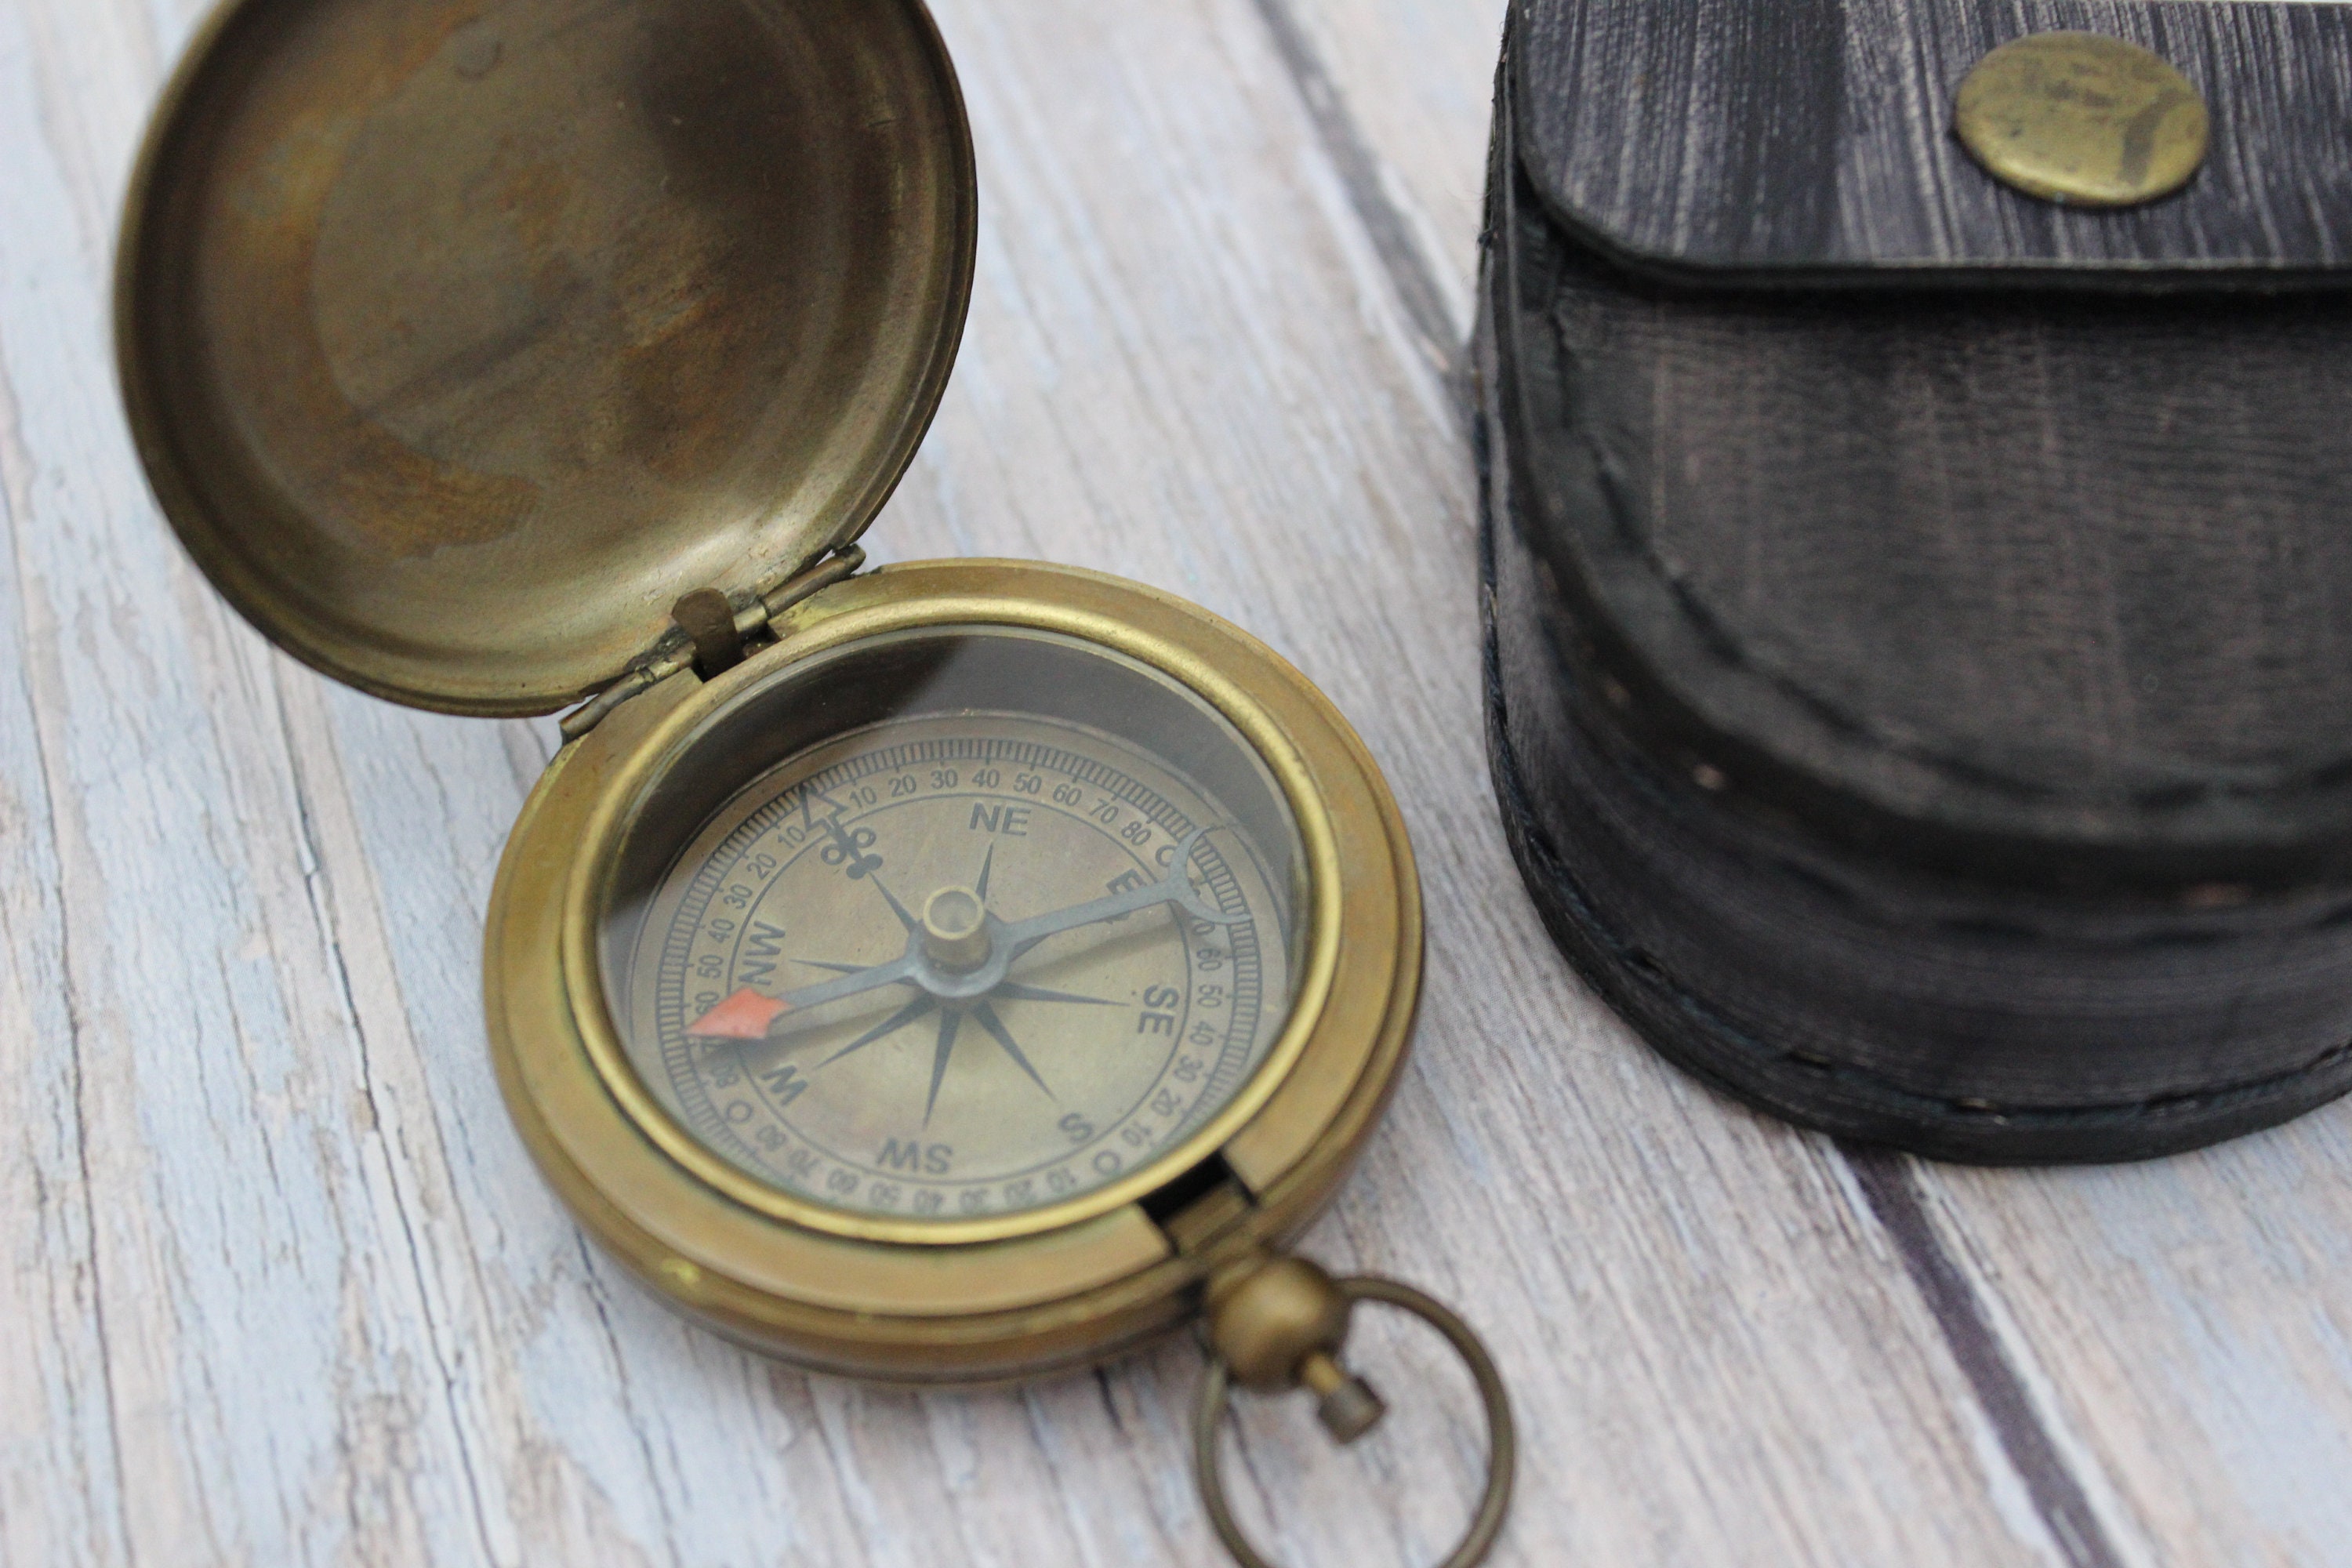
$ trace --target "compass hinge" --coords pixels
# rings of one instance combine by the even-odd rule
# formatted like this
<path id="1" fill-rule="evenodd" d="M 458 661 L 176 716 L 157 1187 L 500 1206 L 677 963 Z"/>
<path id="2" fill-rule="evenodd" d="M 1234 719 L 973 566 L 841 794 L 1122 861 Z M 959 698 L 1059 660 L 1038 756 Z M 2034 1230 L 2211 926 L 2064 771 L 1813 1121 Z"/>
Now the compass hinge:
<path id="1" fill-rule="evenodd" d="M 768 587 L 744 593 L 739 601 L 717 589 L 698 590 L 680 598 L 672 608 L 672 626 L 618 679 L 560 721 L 566 742 L 581 739 L 628 699 L 691 667 L 708 680 L 740 663 L 751 648 L 769 636 L 772 622 L 814 594 L 856 573 L 866 562 L 862 547 L 846 545 L 811 566 Z"/>
<path id="2" fill-rule="evenodd" d="M 672 621 L 691 641 L 697 670 L 707 679 L 725 672 L 742 661 L 747 642 L 767 627 L 765 605 L 755 599 L 748 605 L 750 626 L 739 626 L 739 614 L 724 593 L 715 588 L 703 588 L 681 596 L 673 606 Z"/>

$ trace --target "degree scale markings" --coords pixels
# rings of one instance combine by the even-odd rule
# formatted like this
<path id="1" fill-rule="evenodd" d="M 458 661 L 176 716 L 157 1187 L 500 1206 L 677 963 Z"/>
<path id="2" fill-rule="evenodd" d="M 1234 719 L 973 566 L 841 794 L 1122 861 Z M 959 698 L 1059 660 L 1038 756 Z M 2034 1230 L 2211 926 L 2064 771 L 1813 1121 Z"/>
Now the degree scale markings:
<path id="1" fill-rule="evenodd" d="M 879 880 L 880 857 L 869 857 L 853 865 L 852 877 L 874 874 L 874 885 L 908 935 L 908 948 L 899 957 L 861 968 L 848 966 L 845 975 L 769 997 L 747 986 L 705 1011 L 686 1030 L 693 1037 L 753 1039 L 774 1035 L 786 1015 L 898 984 L 915 983 L 943 1002 L 967 1001 L 997 993 L 1011 963 L 1055 935 L 1171 904 L 1201 923 L 1225 927 L 1246 918 L 1206 905 L 1191 881 L 1190 866 L 1211 828 L 1196 826 L 1160 858 L 1163 873 L 1149 882 L 1122 872 L 1107 893 L 1049 913 L 1005 923 L 969 889 L 944 888 L 935 899 L 953 895 L 978 921 L 952 935 L 953 952 L 931 951 L 922 928 Z M 823 856 L 827 864 L 838 864 L 858 853 L 837 826 L 830 825 L 842 854 Z M 967 962 L 950 963 L 977 936 L 981 947 Z M 872 832 L 861 830 L 860 838 L 870 844 Z"/>
<path id="2" fill-rule="evenodd" d="M 870 877 L 902 927 L 911 929 L 915 922 L 902 902 L 893 896 L 880 876 L 882 858 L 864 853 L 872 847 L 873 833 L 844 827 L 842 808 L 835 802 L 835 814 L 816 824 L 832 846 L 820 858 L 841 869 L 853 879 Z M 961 1023 L 961 1012 L 950 1009 L 941 1015 L 924 1117 L 927 1127 L 936 1105 L 939 1089 Z M 982 1025 L 1038 1088 L 1046 1089 L 1044 1081 L 991 1007 L 984 1005 L 972 1010 L 974 1020 Z M 827 1059 L 835 1060 L 931 1012 L 934 1002 L 922 996 Z M 1114 794 L 1130 800 L 1142 792 L 1129 781 L 1121 779 L 1128 788 L 1114 788 Z M 802 795 L 803 816 L 809 816 L 808 801 L 815 795 L 831 801 L 830 793 L 819 789 Z M 983 869 L 993 868 L 993 844 L 984 858 Z M 1045 996 L 1057 998 L 1064 994 L 1047 992 Z"/>
<path id="3" fill-rule="evenodd" d="M 845 1001 L 819 1015 L 774 1008 L 793 971 L 840 979 L 867 973 L 908 940 L 908 924 L 937 886 L 966 885 L 1012 930 L 1034 909 L 1073 910 L 1124 888 L 1161 879 L 1178 845 L 1228 815 L 1168 763 L 1103 733 L 1056 721 L 969 714 L 896 722 L 830 742 L 768 773 L 721 810 L 665 881 L 628 964 L 644 1025 L 631 1050 L 655 1095 L 713 1152 L 764 1181 L 840 1206 L 919 1215 L 1003 1212 L 1056 1200 L 1111 1179 L 1185 1136 L 1240 1089 L 1278 1030 L 1284 1009 L 1263 1006 L 1268 980 L 1286 997 L 1289 963 L 1281 940 L 1262 946 L 1261 917 L 1279 917 L 1281 879 L 1246 832 L 1219 829 L 1192 847 L 1188 886 L 1206 919 L 1151 910 L 1071 935 L 1051 931 L 1012 953 L 1059 939 L 977 996 L 942 1001 L 905 975 L 883 983 L 884 1007 Z M 688 1020 L 719 1022 L 718 1042 L 689 1038 Z M 975 1092 L 997 1118 L 972 1136 Z M 772 1011 L 730 1019 L 725 1009 L 754 1005 Z"/>

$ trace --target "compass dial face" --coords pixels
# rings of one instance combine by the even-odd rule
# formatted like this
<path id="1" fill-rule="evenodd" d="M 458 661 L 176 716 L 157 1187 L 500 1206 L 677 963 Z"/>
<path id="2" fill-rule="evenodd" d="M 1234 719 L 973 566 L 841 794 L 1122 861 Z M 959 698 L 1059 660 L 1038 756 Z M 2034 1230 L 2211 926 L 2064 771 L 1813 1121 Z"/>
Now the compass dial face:
<path id="1" fill-rule="evenodd" d="M 1165 1155 L 1233 1100 L 1261 1067 L 1290 1013 L 1297 845 L 1286 806 L 1237 732 L 1191 693 L 1130 660 L 1034 636 L 956 680 L 923 679 L 902 710 L 807 745 L 766 766 L 709 814 L 662 870 L 614 909 L 604 950 L 615 1018 L 635 1070 L 674 1121 L 707 1149 L 762 1183 L 838 1210 L 909 1219 L 961 1220 L 1023 1212 L 1084 1195 Z M 1031 698 L 1026 705 L 934 707 L 946 698 Z"/>

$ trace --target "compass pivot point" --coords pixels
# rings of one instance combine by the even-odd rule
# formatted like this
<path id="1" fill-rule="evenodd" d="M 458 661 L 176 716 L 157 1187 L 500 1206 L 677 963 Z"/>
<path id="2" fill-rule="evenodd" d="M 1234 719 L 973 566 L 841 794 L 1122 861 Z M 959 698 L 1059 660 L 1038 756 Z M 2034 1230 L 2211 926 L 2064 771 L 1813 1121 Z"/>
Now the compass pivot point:
<path id="1" fill-rule="evenodd" d="M 992 946 L 984 900 L 971 889 L 951 885 L 934 892 L 925 905 L 921 921 L 923 947 L 931 960 L 942 967 L 961 973 L 977 969 L 990 959 Z"/>

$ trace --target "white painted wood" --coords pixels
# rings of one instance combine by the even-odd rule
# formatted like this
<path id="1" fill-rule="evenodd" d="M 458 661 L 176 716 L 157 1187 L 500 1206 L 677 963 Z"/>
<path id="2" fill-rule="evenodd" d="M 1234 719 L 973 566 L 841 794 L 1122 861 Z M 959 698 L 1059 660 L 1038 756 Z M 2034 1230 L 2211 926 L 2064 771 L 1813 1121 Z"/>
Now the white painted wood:
<path id="1" fill-rule="evenodd" d="M 116 194 L 145 103 L 193 13 L 175 0 L 0 0 L 0 1563 L 1176 1563 L 1214 1560 L 1184 1466 L 1195 1351 L 1180 1341 L 1097 1373 L 1012 1392 L 908 1394 L 799 1375 L 683 1327 L 592 1253 L 539 1183 L 498 1103 L 479 1023 L 478 918 L 506 829 L 550 749 L 549 727 L 415 715 L 335 688 L 265 648 L 179 556 L 135 473 L 105 360 L 105 271 Z M 1518 1510 L 1499 1561 L 1533 1563 L 2063 1562 L 1927 1300 L 1836 1151 L 1729 1107 L 1657 1065 L 1567 977 L 1524 903 L 1496 829 L 1479 744 L 1469 469 L 1454 403 L 1267 14 L 1251 0 L 959 0 L 938 7 L 969 97 L 984 182 L 981 270 L 965 351 L 935 432 L 871 540 L 879 555 L 1038 555 L 1118 571 L 1196 597 L 1281 647 L 1356 719 L 1405 803 L 1428 886 L 1432 971 L 1416 1056 L 1388 1124 L 1311 1249 L 1331 1263 L 1391 1271 L 1457 1301 L 1487 1334 L 1517 1392 L 1528 1447 Z M 2200 1515 L 2198 1561 L 2328 1561 L 2332 1500 L 2305 1499 L 2287 1535 L 2253 1451 L 2192 1483 L 2149 1418 L 2259 1438 L 2285 1373 L 2324 1380 L 2291 1405 L 2321 1458 L 2344 1439 L 2342 1323 L 2312 1304 L 2345 1269 L 2333 1145 L 2303 1164 L 2301 1221 L 2336 1224 L 2243 1287 L 2230 1237 L 2148 1246 L 2125 1272 L 2110 1225 L 2145 1237 L 2125 1172 L 2050 1183 L 1929 1174 L 1928 1211 L 1984 1289 L 2058 1426 L 2126 1513 L 2168 1487 Z M 1433 1557 L 1468 1506 L 1479 1448 L 1465 1388 L 1425 1338 L 1373 1326 L 1366 1355 L 1400 1414 L 1357 1451 L 1329 1455 L 1296 1406 L 1249 1412 L 1231 1462 L 1241 1506 L 1287 1563 L 1349 1565 Z M 1465 319 L 1494 4 L 1330 3 L 1297 11 L 1336 81 L 1381 84 L 1361 122 L 1449 303 Z M 2136 1388 L 2150 1290 L 2188 1304 L 2214 1290 L 2209 1346 L 2164 1403 Z M 2270 1190 L 2244 1173 L 2210 1178 L 2200 1215 L 2228 1229 L 2217 1192 Z M 2300 1338 L 2280 1279 L 2286 1258 L 2306 1258 Z"/>
<path id="2" fill-rule="evenodd" d="M 2001 1316 L 2004 1338 L 2119 1538 L 2139 1544 L 2147 1562 L 2338 1563 L 2352 1562 L 2352 1116 L 2340 1102 L 2296 1123 L 2221 1148 L 2141 1166 L 2050 1173 L 1922 1169 L 1937 1227 Z"/>
<path id="3" fill-rule="evenodd" d="M 1333 111 L 1355 129 L 1374 166 L 1379 195 L 1394 207 L 1448 310 L 1454 346 L 1466 340 L 1472 328 L 1492 89 L 1508 0 L 1259 0 L 1276 27 L 1292 27 L 1331 86 Z"/>

